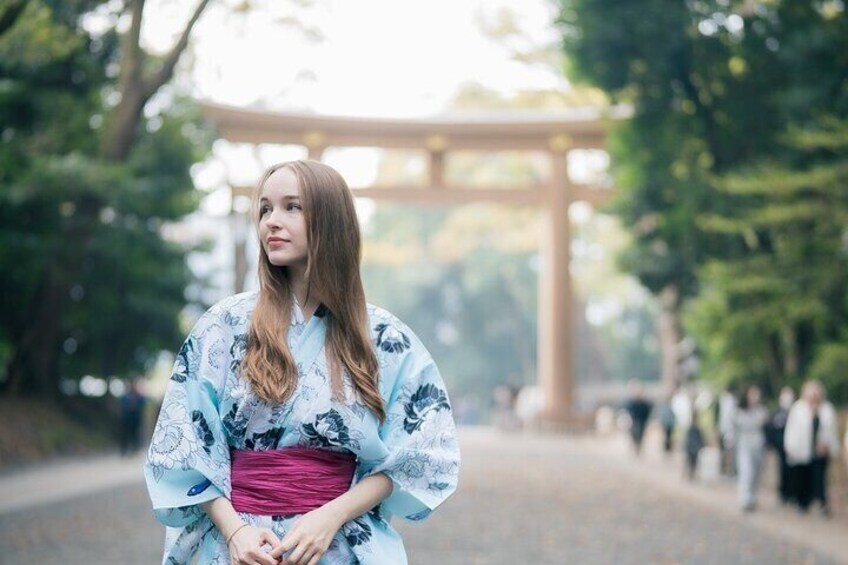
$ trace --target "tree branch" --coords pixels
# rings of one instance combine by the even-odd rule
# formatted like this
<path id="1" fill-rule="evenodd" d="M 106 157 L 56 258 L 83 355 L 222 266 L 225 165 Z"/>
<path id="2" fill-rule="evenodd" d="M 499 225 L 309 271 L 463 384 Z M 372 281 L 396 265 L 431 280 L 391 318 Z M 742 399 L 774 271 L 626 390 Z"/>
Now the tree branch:
<path id="1" fill-rule="evenodd" d="M 175 67 L 180 57 L 188 44 L 190 34 L 197 21 L 211 0 L 201 0 L 185 27 L 180 37 L 165 59 L 162 66 L 157 73 L 156 73 L 145 82 L 144 89 L 146 94 L 145 98 L 149 98 L 172 78 Z"/>
<path id="2" fill-rule="evenodd" d="M 28 4 L 28 0 L 10 0 L 0 13 L 0 35 L 2 35 L 12 27 L 14 26 Z"/>
<path id="3" fill-rule="evenodd" d="M 121 76 L 120 80 L 122 93 L 132 90 L 134 86 L 140 83 L 144 54 L 140 44 L 140 37 L 145 0 L 128 0 L 131 13 L 131 23 L 130 28 L 127 34 L 123 39 L 124 43 L 123 50 L 123 61 L 121 65 Z"/>
<path id="4" fill-rule="evenodd" d="M 182 33 L 180 39 L 167 56 L 162 68 L 151 76 L 144 77 L 143 64 L 146 55 L 140 44 L 140 32 L 144 0 L 128 0 L 131 2 L 132 22 L 130 31 L 124 36 L 124 56 L 121 73 L 121 101 L 111 112 L 109 122 L 101 139 L 101 154 L 104 158 L 114 161 L 124 161 L 130 153 L 135 139 L 135 135 L 145 104 L 173 75 L 174 69 L 181 54 L 186 48 L 191 30 L 210 0 L 202 0 L 197 7 Z"/>

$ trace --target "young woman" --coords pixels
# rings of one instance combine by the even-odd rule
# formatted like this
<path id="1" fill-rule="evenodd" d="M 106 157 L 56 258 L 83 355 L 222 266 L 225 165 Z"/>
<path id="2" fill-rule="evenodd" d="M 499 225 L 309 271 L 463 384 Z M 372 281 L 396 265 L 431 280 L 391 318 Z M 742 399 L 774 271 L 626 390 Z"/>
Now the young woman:
<path id="1" fill-rule="evenodd" d="M 761 393 L 759 388 L 755 386 L 749 386 L 741 397 L 734 418 L 734 439 L 738 468 L 738 481 L 740 502 L 744 511 L 750 512 L 756 509 L 759 482 L 765 445 L 765 425 L 768 419 L 767 409 L 761 404 Z"/>
<path id="2" fill-rule="evenodd" d="M 215 305 L 200 318 L 179 352 L 152 439 L 144 471 L 155 515 L 167 527 L 164 563 L 188 563 L 198 551 L 200 564 L 403 564 L 407 561 L 402 541 L 388 521 L 395 515 L 413 521 L 423 519 L 456 489 L 460 458 L 449 400 L 437 368 L 424 346 L 411 330 L 389 312 L 366 303 L 360 277 L 360 234 L 351 192 L 338 172 L 315 161 L 293 161 L 269 168 L 258 185 L 254 205 L 260 243 L 259 290 L 228 297 Z"/>

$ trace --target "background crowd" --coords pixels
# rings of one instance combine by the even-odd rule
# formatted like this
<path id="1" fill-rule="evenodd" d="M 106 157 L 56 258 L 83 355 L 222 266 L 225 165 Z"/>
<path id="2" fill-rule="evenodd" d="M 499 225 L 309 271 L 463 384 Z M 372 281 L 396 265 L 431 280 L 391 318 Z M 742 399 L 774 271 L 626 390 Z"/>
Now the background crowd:
<path id="1" fill-rule="evenodd" d="M 796 505 L 800 512 L 807 512 L 814 506 L 824 516 L 830 516 L 832 507 L 828 494 L 829 470 L 833 463 L 839 464 L 841 452 L 845 452 L 844 463 L 848 469 L 848 429 L 841 442 L 838 414 L 819 381 L 812 380 L 803 383 L 798 399 L 792 387 L 782 387 L 772 411 L 765 406 L 760 387 L 753 385 L 738 390 L 723 390 L 712 403 L 679 388 L 656 407 L 645 396 L 639 383 L 632 383 L 629 397 L 622 408 L 636 455 L 641 452 L 646 428 L 653 413 L 662 431 L 664 452 L 671 454 L 678 436 L 685 456 L 686 474 L 691 479 L 719 474 L 737 480 L 740 506 L 746 512 L 756 511 L 766 455 L 770 449 L 774 454 L 777 496 L 783 505 Z M 712 443 L 715 450 L 708 451 Z"/>

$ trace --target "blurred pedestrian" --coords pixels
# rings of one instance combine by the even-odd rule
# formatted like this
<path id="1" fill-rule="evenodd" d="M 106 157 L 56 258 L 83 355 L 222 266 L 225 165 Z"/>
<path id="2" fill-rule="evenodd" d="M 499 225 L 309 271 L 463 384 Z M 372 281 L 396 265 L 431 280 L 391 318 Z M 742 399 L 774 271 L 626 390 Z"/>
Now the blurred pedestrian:
<path id="1" fill-rule="evenodd" d="M 629 397 L 626 403 L 625 408 L 630 418 L 631 424 L 630 431 L 636 454 L 640 454 L 646 427 L 652 408 L 652 404 L 644 397 L 644 389 L 642 383 L 635 379 L 628 382 Z"/>
<path id="2" fill-rule="evenodd" d="M 755 386 L 749 386 L 740 397 L 739 403 L 734 415 L 733 436 L 733 441 L 736 447 L 736 457 L 738 476 L 739 499 L 743 510 L 749 512 L 755 510 L 757 503 L 757 495 L 765 445 L 765 437 L 764 428 L 768 420 L 768 413 L 766 409 L 761 403 L 761 393 L 759 388 Z"/>
<path id="3" fill-rule="evenodd" d="M 735 448 L 733 443 L 734 435 L 734 426 L 735 414 L 737 407 L 737 400 L 732 388 L 728 387 L 719 396 L 717 404 L 716 427 L 718 431 L 718 441 L 721 454 L 721 473 L 725 476 L 732 477 L 736 475 Z"/>
<path id="4" fill-rule="evenodd" d="M 457 425 L 474 425 L 478 424 L 478 406 L 476 398 L 471 397 L 466 395 L 467 396 L 461 396 L 454 402 L 454 412 Z"/>
<path id="5" fill-rule="evenodd" d="M 701 451 L 705 446 L 705 442 L 704 435 L 697 421 L 697 418 L 693 418 L 685 436 L 684 448 L 686 455 L 686 465 L 687 475 L 690 481 L 694 480 L 696 473 L 699 455 Z"/>
<path id="6" fill-rule="evenodd" d="M 503 384 L 498 386 L 493 390 L 494 412 L 493 416 L 496 427 L 503 431 L 515 431 L 521 429 L 521 422 L 518 417 L 515 410 L 515 403 L 518 392 L 518 388 L 512 385 Z"/>
<path id="7" fill-rule="evenodd" d="M 805 383 L 802 389 L 801 398 L 793 404 L 788 416 L 785 432 L 784 445 L 794 484 L 794 489 L 800 509 L 806 512 L 813 501 L 819 501 L 821 514 L 830 516 L 830 509 L 827 498 L 827 470 L 830 459 L 838 454 L 839 446 L 835 409 L 826 401 L 824 388 L 820 382 L 813 380 Z"/>
<path id="8" fill-rule="evenodd" d="M 790 475 L 790 468 L 787 461 L 784 445 L 785 430 L 790 408 L 795 400 L 795 394 L 792 388 L 787 386 L 781 389 L 777 408 L 772 414 L 769 420 L 766 437 L 768 444 L 776 453 L 778 465 L 778 492 L 780 501 L 785 504 L 791 501 L 794 497 Z"/>
<path id="9" fill-rule="evenodd" d="M 673 392 L 666 399 L 661 406 L 659 412 L 659 418 L 663 431 L 663 448 L 664 452 L 667 456 L 671 454 L 673 446 L 673 436 L 675 428 L 676 419 L 672 404 Z"/>
<path id="10" fill-rule="evenodd" d="M 140 381 L 137 379 L 132 381 L 120 399 L 120 433 L 119 442 L 121 456 L 133 455 L 141 446 L 141 428 L 146 400 L 140 389 Z"/>
<path id="11" fill-rule="evenodd" d="M 693 414 L 694 406 L 693 399 L 689 391 L 685 387 L 679 386 L 672 396 L 670 404 L 675 417 L 675 426 L 687 431 L 693 420 Z"/>
<path id="12" fill-rule="evenodd" d="M 541 413 L 544 408 L 544 399 L 542 389 L 537 385 L 526 385 L 521 387 L 515 399 L 514 408 L 515 413 L 520 422 L 523 429 L 533 429 L 537 426 Z"/>

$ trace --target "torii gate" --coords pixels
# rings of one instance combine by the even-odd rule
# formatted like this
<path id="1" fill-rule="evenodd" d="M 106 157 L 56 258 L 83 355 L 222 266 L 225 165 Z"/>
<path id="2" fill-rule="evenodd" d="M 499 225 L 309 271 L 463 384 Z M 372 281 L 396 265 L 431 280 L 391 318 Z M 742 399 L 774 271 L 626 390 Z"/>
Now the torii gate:
<path id="1" fill-rule="evenodd" d="M 300 113 L 280 113 L 231 107 L 206 103 L 202 105 L 203 115 L 217 125 L 219 136 L 232 142 L 268 143 L 306 146 L 310 159 L 320 160 L 327 147 L 370 147 L 426 151 L 429 155 L 429 184 L 425 186 L 376 186 L 354 189 L 355 196 L 383 200 L 428 204 L 461 203 L 487 201 L 538 205 L 541 217 L 541 262 L 539 275 L 537 364 L 538 378 L 545 400 L 542 418 L 545 424 L 558 428 L 568 426 L 572 420 L 575 374 L 573 362 L 573 293 L 570 272 L 570 226 L 568 214 L 570 203 L 583 200 L 597 207 L 607 201 L 612 191 L 607 188 L 573 183 L 569 178 L 567 156 L 571 149 L 605 149 L 607 122 L 627 116 L 627 109 L 615 108 L 604 113 L 594 108 L 552 113 L 518 113 L 512 116 L 460 117 L 453 119 L 398 119 L 335 117 Z M 538 186 L 494 189 L 447 186 L 444 181 L 445 154 L 454 150 L 512 151 L 542 151 L 550 155 L 552 178 Z M 236 261 L 244 264 L 243 249 L 240 257 Z M 234 186 L 234 194 L 243 191 Z"/>

